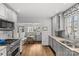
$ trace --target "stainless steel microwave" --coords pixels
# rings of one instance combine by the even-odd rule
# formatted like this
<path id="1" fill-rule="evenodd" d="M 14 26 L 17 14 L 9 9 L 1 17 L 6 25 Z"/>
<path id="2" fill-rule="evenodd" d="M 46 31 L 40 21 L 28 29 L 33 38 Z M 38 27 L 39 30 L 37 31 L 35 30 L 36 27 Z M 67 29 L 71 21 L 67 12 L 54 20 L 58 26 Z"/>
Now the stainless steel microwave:
<path id="1" fill-rule="evenodd" d="M 9 21 L 1 19 L 0 20 L 0 30 L 8 30 L 6 31 L 11 30 L 15 29 L 14 28 L 14 22 Z"/>

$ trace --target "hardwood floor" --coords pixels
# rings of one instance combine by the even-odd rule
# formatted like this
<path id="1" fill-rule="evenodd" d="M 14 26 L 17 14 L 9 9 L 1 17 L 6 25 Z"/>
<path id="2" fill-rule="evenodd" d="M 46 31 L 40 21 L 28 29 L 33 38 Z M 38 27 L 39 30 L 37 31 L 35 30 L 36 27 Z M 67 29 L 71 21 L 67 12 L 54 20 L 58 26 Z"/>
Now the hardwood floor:
<path id="1" fill-rule="evenodd" d="M 53 52 L 49 47 L 43 46 L 39 43 L 35 43 L 31 44 L 25 43 L 23 46 L 23 50 L 21 56 L 54 56 L 54 53 Z"/>

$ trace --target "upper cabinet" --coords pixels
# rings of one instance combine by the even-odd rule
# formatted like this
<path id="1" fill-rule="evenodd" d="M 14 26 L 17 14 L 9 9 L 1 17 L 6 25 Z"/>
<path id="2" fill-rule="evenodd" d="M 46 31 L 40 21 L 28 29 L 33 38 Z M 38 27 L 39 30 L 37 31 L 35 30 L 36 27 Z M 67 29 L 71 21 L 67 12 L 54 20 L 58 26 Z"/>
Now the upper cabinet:
<path id="1" fill-rule="evenodd" d="M 15 12 L 13 10 L 6 8 L 6 19 L 9 21 L 16 22 L 17 18 L 17 16 Z"/>
<path id="2" fill-rule="evenodd" d="M 12 12 L 12 20 L 15 22 L 17 22 L 17 14 L 14 12 Z"/>
<path id="3" fill-rule="evenodd" d="M 6 13 L 5 9 L 6 7 L 2 4 L 0 4 L 0 18 L 5 19 L 6 19 L 6 18 L 5 11 Z"/>
<path id="4" fill-rule="evenodd" d="M 11 17 L 13 16 L 11 15 L 12 13 L 10 9 L 6 8 L 6 18 L 8 21 L 12 21 Z"/>
<path id="5" fill-rule="evenodd" d="M 59 20 L 58 18 L 59 22 L 58 21 L 59 24 L 59 30 L 64 30 L 64 26 L 65 22 L 64 18 L 63 13 L 60 13 L 59 16 Z"/>
<path id="6" fill-rule="evenodd" d="M 64 20 L 65 22 L 64 18 L 63 13 L 61 13 L 57 14 L 57 15 L 53 17 L 53 28 L 55 28 L 55 31 L 59 31 L 64 30 Z"/>
<path id="7" fill-rule="evenodd" d="M 0 4 L 0 18 L 8 21 L 17 22 L 17 15 L 15 11 L 9 8 L 5 5 L 1 3 Z"/>

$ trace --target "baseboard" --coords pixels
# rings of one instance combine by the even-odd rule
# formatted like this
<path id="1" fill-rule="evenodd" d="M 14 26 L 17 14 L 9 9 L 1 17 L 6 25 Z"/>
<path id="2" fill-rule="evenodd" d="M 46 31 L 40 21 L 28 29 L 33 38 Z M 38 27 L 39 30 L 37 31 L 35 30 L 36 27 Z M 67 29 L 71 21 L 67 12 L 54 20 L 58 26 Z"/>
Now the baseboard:
<path id="1" fill-rule="evenodd" d="M 31 44 L 40 43 L 41 45 L 42 41 L 26 41 L 25 44 Z"/>

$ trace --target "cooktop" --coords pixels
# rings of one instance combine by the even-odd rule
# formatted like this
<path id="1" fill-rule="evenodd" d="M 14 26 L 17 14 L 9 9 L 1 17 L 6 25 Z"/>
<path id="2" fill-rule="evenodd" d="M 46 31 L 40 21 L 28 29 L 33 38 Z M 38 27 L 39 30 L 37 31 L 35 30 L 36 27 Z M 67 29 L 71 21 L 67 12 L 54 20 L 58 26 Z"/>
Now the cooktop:
<path id="1" fill-rule="evenodd" d="M 19 39 L 7 39 L 6 38 L 5 43 L 1 43 L 0 46 L 7 45 L 9 45 L 14 42 L 18 40 Z"/>

